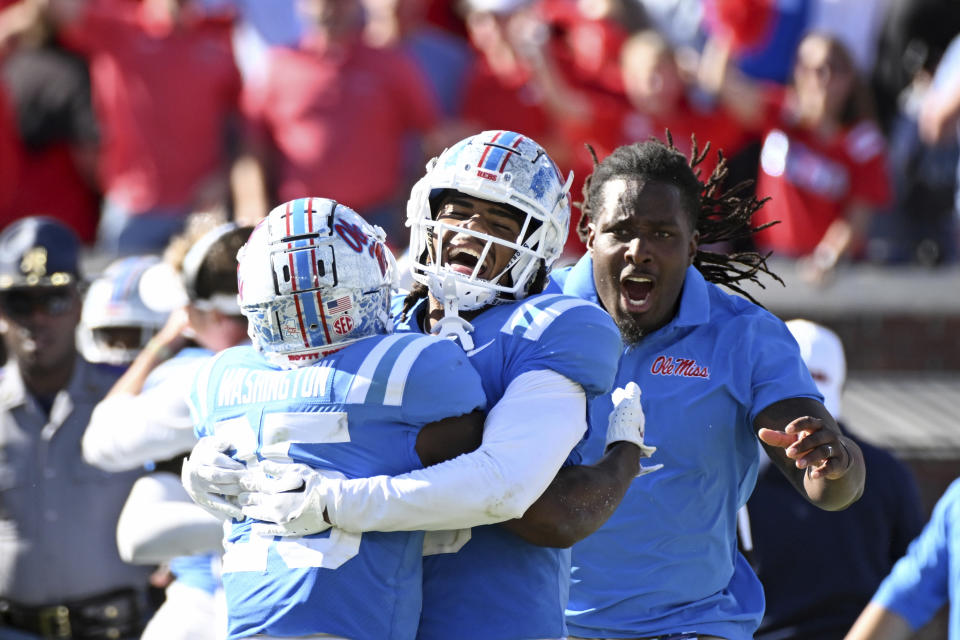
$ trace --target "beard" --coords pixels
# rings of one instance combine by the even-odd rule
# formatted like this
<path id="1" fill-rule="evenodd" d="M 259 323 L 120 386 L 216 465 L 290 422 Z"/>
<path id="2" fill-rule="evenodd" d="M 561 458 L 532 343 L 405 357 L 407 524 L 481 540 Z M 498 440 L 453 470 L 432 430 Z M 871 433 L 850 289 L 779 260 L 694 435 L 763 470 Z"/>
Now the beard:
<path id="1" fill-rule="evenodd" d="M 616 322 L 622 339 L 626 347 L 632 347 L 636 346 L 644 335 L 644 330 L 639 327 L 635 319 L 631 315 L 627 314 Z"/>

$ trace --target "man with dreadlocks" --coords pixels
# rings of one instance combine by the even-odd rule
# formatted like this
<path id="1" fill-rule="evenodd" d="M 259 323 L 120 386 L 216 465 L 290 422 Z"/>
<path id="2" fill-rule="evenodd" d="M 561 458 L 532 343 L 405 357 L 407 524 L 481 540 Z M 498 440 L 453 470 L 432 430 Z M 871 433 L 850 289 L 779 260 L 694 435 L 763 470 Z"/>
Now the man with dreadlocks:
<path id="1" fill-rule="evenodd" d="M 717 283 L 748 296 L 737 284 L 767 272 L 765 257 L 751 252 L 728 255 L 703 251 L 700 246 L 751 234 L 750 217 L 763 203 L 718 189 L 725 172 L 723 161 L 704 184 L 695 168 L 706 154 L 694 151 L 690 161 L 672 146 L 653 140 L 620 147 L 597 165 L 585 184 L 580 229 L 589 251 L 575 266 L 552 274 L 549 289 L 599 302 L 617 322 L 625 343 L 615 387 L 637 383 L 644 391 L 643 413 L 649 418 L 646 441 L 658 449 L 651 459 L 663 469 L 634 480 L 613 515 L 595 533 L 573 546 L 572 576 L 567 618 L 571 638 L 714 638 L 750 640 L 765 609 L 762 587 L 744 558 L 737 552 L 736 513 L 751 493 L 757 476 L 759 436 L 768 454 L 809 501 L 826 510 L 842 510 L 860 497 L 866 473 L 858 445 L 840 433 L 803 363 L 797 345 L 784 323 L 755 303 L 723 291 Z M 613 399 L 608 395 L 593 400 L 588 408 L 591 425 L 606 425 Z M 596 460 L 603 451 L 603 431 L 593 429 L 584 448 L 584 461 Z M 803 549 L 783 549 L 784 553 L 803 553 Z"/>

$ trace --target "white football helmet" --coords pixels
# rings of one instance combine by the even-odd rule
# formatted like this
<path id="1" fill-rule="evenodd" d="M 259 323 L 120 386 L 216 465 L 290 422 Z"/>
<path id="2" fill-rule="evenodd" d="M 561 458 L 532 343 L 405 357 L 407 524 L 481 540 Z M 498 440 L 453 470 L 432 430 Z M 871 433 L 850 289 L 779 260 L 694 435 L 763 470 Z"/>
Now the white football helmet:
<path id="1" fill-rule="evenodd" d="M 248 319 L 250 339 L 272 364 L 286 368 L 313 364 L 326 355 L 360 339 L 389 332 L 393 329 L 389 311 L 391 291 L 395 288 L 396 268 L 394 257 L 384 243 L 385 235 L 381 228 L 372 226 L 350 208 L 325 198 L 300 198 L 275 207 L 256 227 L 238 254 L 238 282 L 241 313 Z"/>
<path id="2" fill-rule="evenodd" d="M 542 267 L 548 269 L 560 255 L 567 237 L 570 215 L 568 192 L 573 176 L 564 181 L 559 169 L 542 147 L 530 138 L 511 131 L 486 131 L 462 140 L 428 163 L 426 175 L 414 185 L 407 207 L 407 225 L 411 230 L 410 250 L 412 278 L 428 286 L 435 297 L 443 300 L 443 283 L 452 280 L 456 285 L 459 310 L 469 310 L 526 297 L 533 280 Z M 485 233 L 437 222 L 431 200 L 447 189 L 488 201 L 510 205 L 526 215 L 517 238 L 509 242 Z M 487 243 L 472 275 L 463 274 L 445 267 L 436 259 L 444 247 L 434 247 L 434 242 L 444 237 L 444 231 L 469 234 Z M 476 277 L 494 243 L 508 246 L 516 252 L 503 272 L 488 279 Z"/>
<path id="3" fill-rule="evenodd" d="M 109 265 L 100 276 L 91 283 L 85 295 L 81 320 L 77 330 L 78 346 L 84 358 L 91 362 L 122 366 L 130 364 L 139 352 L 165 323 L 169 313 L 168 309 L 153 309 L 144 302 L 144 274 L 161 262 L 156 256 L 135 256 L 118 260 Z"/>

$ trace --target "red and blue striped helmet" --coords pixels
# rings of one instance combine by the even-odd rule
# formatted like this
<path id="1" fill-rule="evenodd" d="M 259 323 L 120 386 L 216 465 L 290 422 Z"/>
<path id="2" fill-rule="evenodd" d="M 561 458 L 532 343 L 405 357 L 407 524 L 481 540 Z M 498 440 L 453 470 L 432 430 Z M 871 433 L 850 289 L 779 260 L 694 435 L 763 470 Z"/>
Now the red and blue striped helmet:
<path id="1" fill-rule="evenodd" d="M 358 340 L 392 331 L 389 309 L 391 291 L 395 287 L 396 269 L 393 256 L 384 243 L 385 235 L 381 228 L 372 226 L 350 208 L 325 198 L 300 198 L 275 207 L 257 226 L 238 254 L 238 284 L 241 313 L 248 319 L 250 336 L 255 346 L 275 365 L 288 368 L 313 364 L 326 355 Z"/>

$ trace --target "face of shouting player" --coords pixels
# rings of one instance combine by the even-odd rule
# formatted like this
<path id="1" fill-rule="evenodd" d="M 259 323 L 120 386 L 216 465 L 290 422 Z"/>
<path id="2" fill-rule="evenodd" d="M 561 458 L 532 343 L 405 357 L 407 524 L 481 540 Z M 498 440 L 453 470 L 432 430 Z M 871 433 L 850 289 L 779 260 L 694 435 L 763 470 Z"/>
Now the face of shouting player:
<path id="1" fill-rule="evenodd" d="M 522 219 L 519 214 L 507 206 L 454 192 L 450 192 L 441 200 L 437 212 L 436 220 L 451 226 L 482 233 L 510 242 L 515 242 L 520 234 Z M 460 233 L 450 230 L 438 230 L 433 251 L 440 252 L 439 259 L 441 264 L 459 273 L 470 277 L 482 256 L 483 263 L 476 277 L 502 285 L 509 285 L 510 275 L 505 273 L 500 279 L 496 277 L 505 270 L 516 250 L 498 243 L 492 243 L 489 251 L 483 257 L 483 251 L 487 242 L 468 233 Z"/>
<path id="2" fill-rule="evenodd" d="M 695 229 L 691 214 L 683 209 L 680 189 L 668 183 L 627 178 L 614 178 L 603 184 L 601 204 L 588 228 L 587 246 L 593 258 L 594 280 L 601 303 L 616 322 L 627 344 L 634 344 L 643 336 L 667 324 L 677 311 L 687 268 L 691 265 L 698 246 L 699 234 Z"/>

